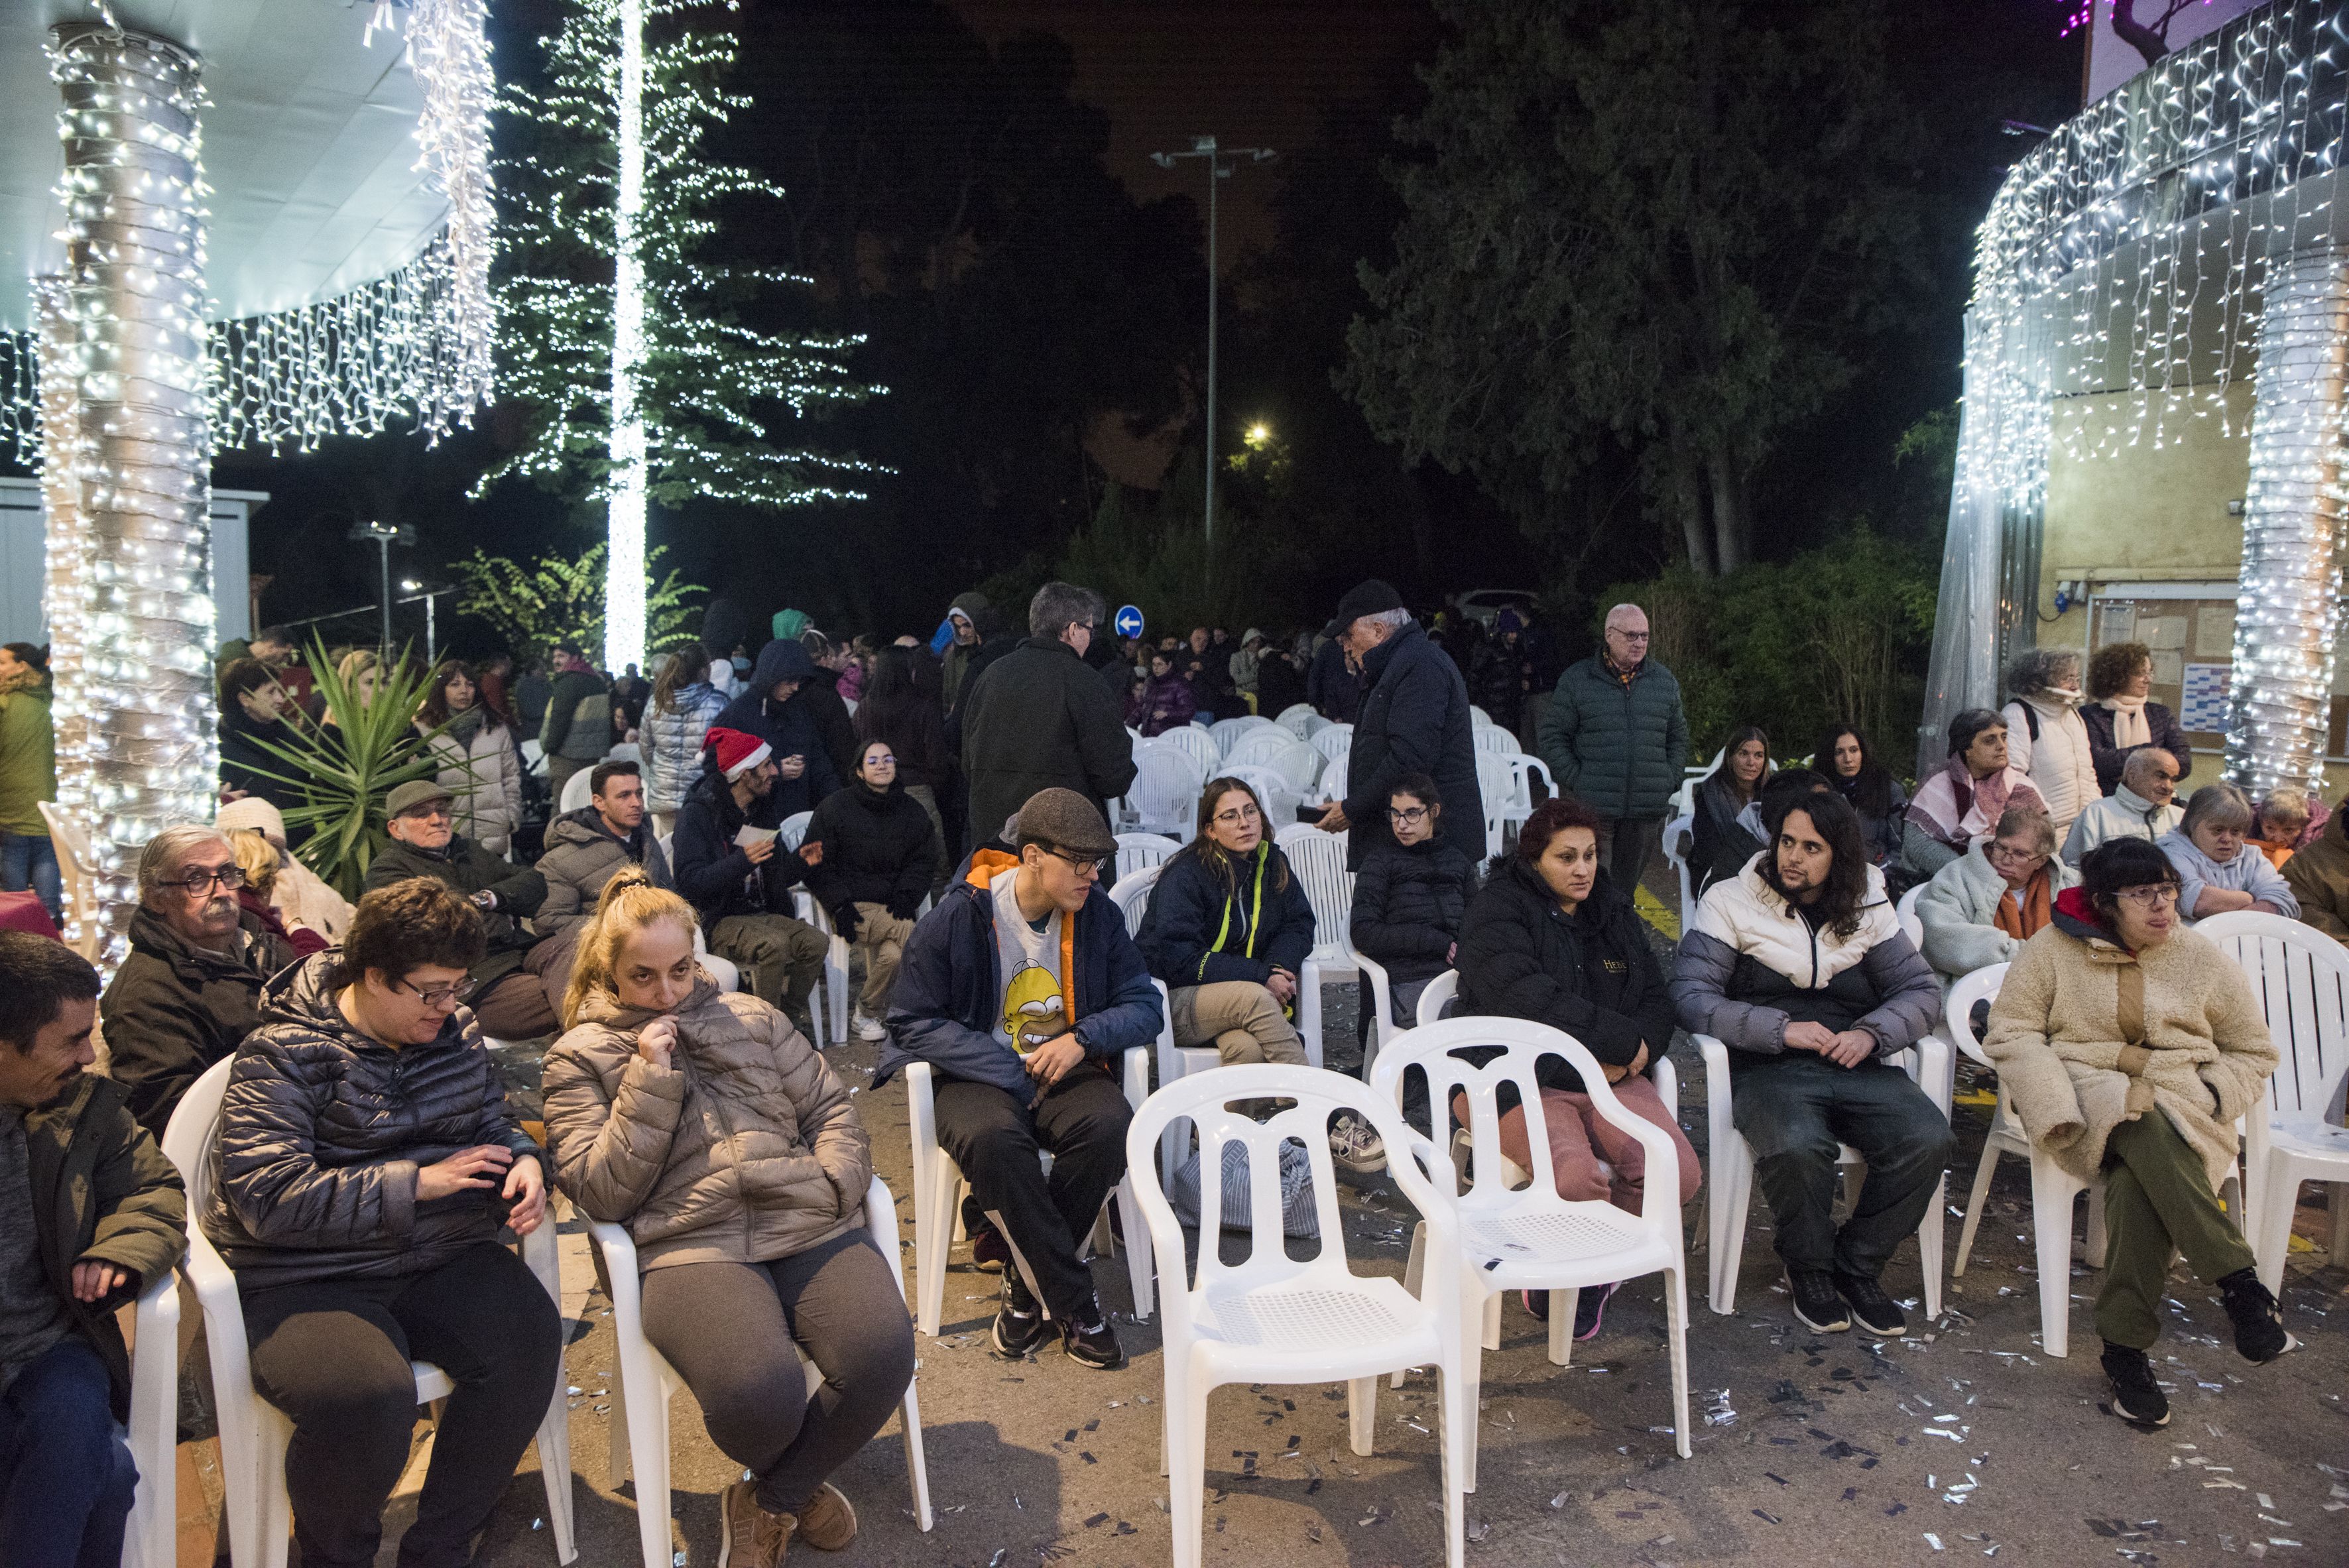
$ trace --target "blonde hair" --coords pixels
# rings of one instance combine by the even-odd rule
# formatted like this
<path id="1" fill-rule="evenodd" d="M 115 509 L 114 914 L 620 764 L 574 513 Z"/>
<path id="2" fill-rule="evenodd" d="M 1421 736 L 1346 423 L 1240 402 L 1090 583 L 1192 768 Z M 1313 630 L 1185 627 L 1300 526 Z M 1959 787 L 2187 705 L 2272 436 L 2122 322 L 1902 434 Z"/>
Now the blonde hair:
<path id="1" fill-rule="evenodd" d="M 579 937 L 573 971 L 564 994 L 562 1013 L 565 1028 L 577 1026 L 588 997 L 596 993 L 614 991 L 617 955 L 629 937 L 655 923 L 673 920 L 691 936 L 699 929 L 692 906 L 675 892 L 656 887 L 642 868 L 627 868 L 615 873 L 605 884 L 594 913 Z"/>
<path id="2" fill-rule="evenodd" d="M 277 851 L 259 828 L 229 829 L 226 834 L 238 865 L 244 874 L 247 886 L 264 901 L 269 899 L 281 867 L 281 861 Z"/>

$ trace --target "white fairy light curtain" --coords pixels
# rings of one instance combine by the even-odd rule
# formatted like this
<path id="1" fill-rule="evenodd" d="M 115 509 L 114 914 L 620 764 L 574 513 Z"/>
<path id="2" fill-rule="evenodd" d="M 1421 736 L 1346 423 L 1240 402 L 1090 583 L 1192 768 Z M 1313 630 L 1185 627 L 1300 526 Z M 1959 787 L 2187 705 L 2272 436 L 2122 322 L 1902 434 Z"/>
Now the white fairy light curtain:
<path id="1" fill-rule="evenodd" d="M 2074 459 L 2114 459 L 2175 441 L 2182 420 L 2228 420 L 2227 388 L 2244 375 L 2266 376 L 2264 316 L 2297 280 L 2319 279 L 2336 243 L 2333 198 L 2349 101 L 2349 0 L 2277 0 L 2181 48 L 2067 122 L 2011 171 L 1980 229 L 1964 369 L 1966 406 L 1920 760 L 1939 758 L 1931 736 L 1957 708 L 1992 702 L 1983 655 L 2036 610 L 1982 572 L 2000 558 L 1982 536 L 2036 531 L 2043 511 L 2051 444 Z M 2308 514 L 2320 497 L 2336 494 L 2342 406 L 2301 396 L 2279 404 L 2263 386 L 2255 393 L 2253 494 L 2249 498 L 2228 773 L 2248 785 L 2319 781 L 2337 612 L 2313 582 L 2339 583 L 2339 529 Z M 2050 428 L 2054 398 L 2114 391 L 2093 416 Z M 2339 314 L 2318 307 L 2296 313 L 2294 335 L 2340 333 Z M 2262 441 L 2259 425 L 2284 418 L 2299 432 L 2291 443 Z"/>

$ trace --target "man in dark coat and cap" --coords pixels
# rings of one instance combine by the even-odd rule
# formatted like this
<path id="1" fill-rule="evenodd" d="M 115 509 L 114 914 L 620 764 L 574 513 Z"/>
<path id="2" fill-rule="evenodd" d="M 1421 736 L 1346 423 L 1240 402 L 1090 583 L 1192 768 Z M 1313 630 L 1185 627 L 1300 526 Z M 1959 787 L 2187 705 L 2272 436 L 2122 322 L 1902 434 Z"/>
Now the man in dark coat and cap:
<path id="1" fill-rule="evenodd" d="M 1433 778 L 1443 802 L 1442 830 L 1475 864 L 1485 859 L 1485 816 L 1479 791 L 1469 699 L 1461 672 L 1447 654 L 1430 642 L 1391 583 L 1370 579 L 1341 598 L 1330 634 L 1361 667 L 1363 692 L 1353 734 L 1345 796 L 1318 824 L 1327 831 L 1349 831 L 1349 866 L 1358 871 L 1373 847 L 1394 841 L 1387 813 L 1392 792 L 1400 778 L 1417 771 Z"/>

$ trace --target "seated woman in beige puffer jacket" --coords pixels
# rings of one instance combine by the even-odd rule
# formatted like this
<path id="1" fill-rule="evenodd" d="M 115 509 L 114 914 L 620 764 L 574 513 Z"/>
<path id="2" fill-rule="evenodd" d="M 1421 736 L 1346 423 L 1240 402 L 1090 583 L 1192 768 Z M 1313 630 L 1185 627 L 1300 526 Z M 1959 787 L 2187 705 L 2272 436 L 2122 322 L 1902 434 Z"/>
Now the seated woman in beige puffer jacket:
<path id="1" fill-rule="evenodd" d="M 2082 883 L 2058 896 L 2052 922 L 2025 943 L 1992 1007 L 1984 1050 L 1998 1068 L 2015 1113 L 2036 1146 L 2077 1179 L 2103 1182 L 2109 1254 L 2095 1312 L 2116 1416 L 2145 1428 L 2167 1424 L 2169 1408 L 2146 1354 L 2157 1338 L 2173 1246 L 2202 1280 L 2218 1284 L 2241 1355 L 2264 1363 L 2294 1347 L 2271 1295 L 2257 1279 L 2251 1248 L 2215 1195 L 2237 1153 L 2236 1118 L 2266 1113 L 2265 1083 L 2280 1059 L 2243 973 L 2215 944 L 2186 928 L 2177 904 L 2180 881 L 2163 852 L 2142 840 L 2108 841 L 2084 858 Z"/>
<path id="2" fill-rule="evenodd" d="M 638 1247 L 645 1335 L 694 1392 L 714 1443 L 755 1478 L 728 1486 L 722 1498 L 720 1562 L 731 1568 L 773 1568 L 794 1539 L 827 1551 L 846 1547 L 856 1532 L 854 1509 L 827 1477 L 875 1434 L 901 1398 L 915 1367 L 910 1318 L 889 1266 L 864 1231 L 864 1200 L 872 1178 L 869 1140 L 839 1078 L 779 1011 L 748 994 L 721 992 L 695 961 L 695 914 L 679 896 L 625 870 L 608 882 L 583 934 L 563 1013 L 569 1026 L 544 1060 L 545 1119 L 559 1186 L 592 1219 L 625 1224 Z M 823 1376 L 812 1398 L 793 1338 Z"/>

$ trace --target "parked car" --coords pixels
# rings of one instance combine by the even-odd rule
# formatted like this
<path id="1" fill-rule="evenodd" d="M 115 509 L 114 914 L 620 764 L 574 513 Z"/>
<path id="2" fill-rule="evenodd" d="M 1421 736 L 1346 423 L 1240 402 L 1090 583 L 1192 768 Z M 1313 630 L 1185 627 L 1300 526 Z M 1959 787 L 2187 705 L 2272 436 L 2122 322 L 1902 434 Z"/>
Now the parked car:
<path id="1" fill-rule="evenodd" d="M 1537 595 L 1533 591 L 1507 589 L 1478 589 L 1461 593 L 1459 600 L 1460 610 L 1490 629 L 1502 609 L 1514 609 L 1525 617 L 1536 603 Z"/>

